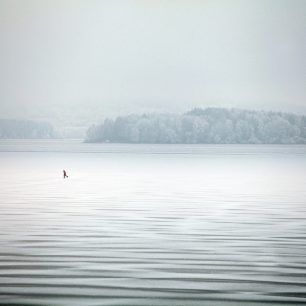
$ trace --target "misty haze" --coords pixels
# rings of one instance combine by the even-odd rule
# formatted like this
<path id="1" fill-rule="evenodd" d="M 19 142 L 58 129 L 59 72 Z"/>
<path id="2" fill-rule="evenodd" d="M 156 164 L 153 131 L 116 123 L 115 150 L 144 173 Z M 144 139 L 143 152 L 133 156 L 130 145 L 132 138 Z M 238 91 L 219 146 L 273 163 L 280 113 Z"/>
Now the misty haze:
<path id="1" fill-rule="evenodd" d="M 306 0 L 164 0 L 73 0 L 0 0 L 0 277 L 0 305 L 11 306 L 213 306 L 306 305 L 306 290 L 306 68 Z"/>

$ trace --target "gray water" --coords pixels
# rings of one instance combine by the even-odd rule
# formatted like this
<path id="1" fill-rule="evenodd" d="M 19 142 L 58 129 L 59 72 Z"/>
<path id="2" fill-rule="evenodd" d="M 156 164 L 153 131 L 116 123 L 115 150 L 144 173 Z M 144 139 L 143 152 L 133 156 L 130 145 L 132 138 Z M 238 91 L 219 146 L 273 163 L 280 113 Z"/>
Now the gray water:
<path id="1" fill-rule="evenodd" d="M 254 305 L 306 305 L 306 146 L 204 145 L 141 145 L 83 144 L 78 141 L 0 141 L 0 305 L 129 305 L 133 306 Z M 63 180 L 62 169 L 66 170 L 70 178 Z"/>

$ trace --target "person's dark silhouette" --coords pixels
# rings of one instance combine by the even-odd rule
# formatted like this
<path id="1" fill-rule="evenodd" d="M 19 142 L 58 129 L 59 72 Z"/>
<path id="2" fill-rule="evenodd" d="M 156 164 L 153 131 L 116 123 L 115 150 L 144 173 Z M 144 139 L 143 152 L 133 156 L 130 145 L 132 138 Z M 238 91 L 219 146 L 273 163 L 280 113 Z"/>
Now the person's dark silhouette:
<path id="1" fill-rule="evenodd" d="M 64 180 L 66 178 L 68 178 L 68 176 L 65 170 L 63 170 L 63 176 Z"/>

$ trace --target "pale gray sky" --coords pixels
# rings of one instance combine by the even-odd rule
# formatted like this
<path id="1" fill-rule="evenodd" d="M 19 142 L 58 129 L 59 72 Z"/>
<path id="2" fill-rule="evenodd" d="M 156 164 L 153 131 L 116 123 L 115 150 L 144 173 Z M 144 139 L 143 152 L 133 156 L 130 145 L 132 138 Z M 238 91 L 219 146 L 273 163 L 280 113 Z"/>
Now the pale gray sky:
<path id="1" fill-rule="evenodd" d="M 42 119 L 65 125 L 88 125 L 106 117 L 136 112 L 161 111 L 171 111 L 182 112 L 194 107 L 214 106 L 277 110 L 306 113 L 306 41 L 306 0 L 168 0 L 110 1 L 96 0 L 0 0 L 0 117 Z"/>

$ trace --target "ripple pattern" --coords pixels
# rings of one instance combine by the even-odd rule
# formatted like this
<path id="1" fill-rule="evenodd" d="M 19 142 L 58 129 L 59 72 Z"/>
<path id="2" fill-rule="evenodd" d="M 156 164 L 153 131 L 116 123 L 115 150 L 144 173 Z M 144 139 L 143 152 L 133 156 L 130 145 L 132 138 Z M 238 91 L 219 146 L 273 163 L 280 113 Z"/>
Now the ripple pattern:
<path id="1" fill-rule="evenodd" d="M 305 158 L 301 153 L 297 154 L 254 154 L 243 158 L 238 154 L 213 156 L 211 145 L 207 154 L 156 155 L 128 153 L 124 154 L 31 152 L 1 153 L 0 256 L 0 305 L 61 305 L 171 306 L 270 305 L 306 305 L 306 183 Z M 65 180 L 57 176 L 61 169 L 58 165 L 71 165 L 69 179 Z"/>

